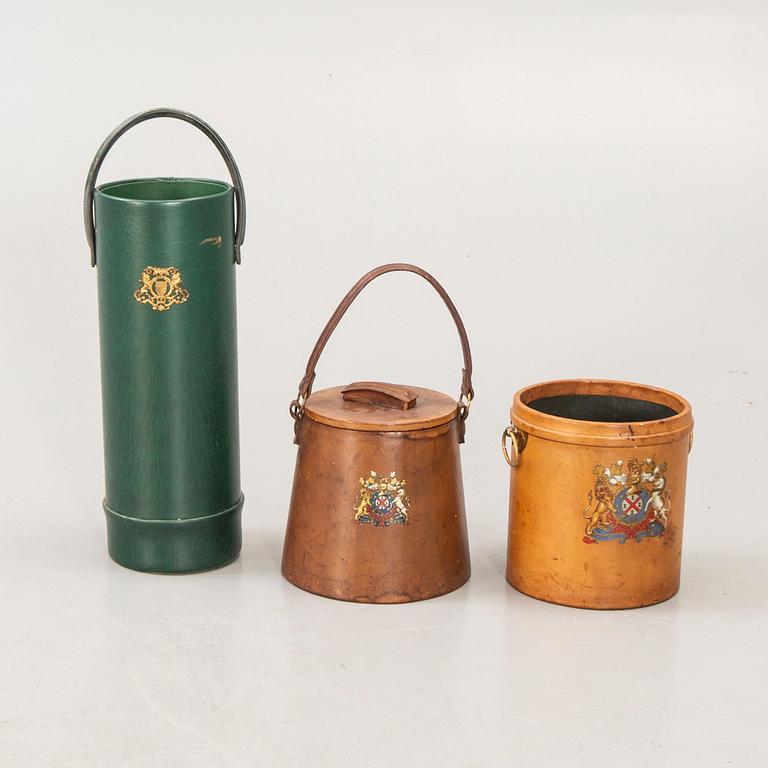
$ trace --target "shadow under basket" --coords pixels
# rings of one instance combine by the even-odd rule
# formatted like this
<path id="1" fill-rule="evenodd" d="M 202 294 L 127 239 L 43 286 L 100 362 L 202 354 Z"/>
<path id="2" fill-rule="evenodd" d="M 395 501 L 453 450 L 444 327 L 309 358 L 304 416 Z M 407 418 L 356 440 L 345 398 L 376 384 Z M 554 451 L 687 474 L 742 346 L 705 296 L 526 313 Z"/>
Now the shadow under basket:
<path id="1" fill-rule="evenodd" d="M 535 384 L 517 392 L 510 411 L 510 424 L 502 435 L 502 450 L 511 467 L 507 567 L 506 578 L 513 587 L 532 597 L 569 606 L 604 609 L 632 608 L 658 603 L 674 595 L 679 589 L 687 461 L 692 441 L 693 419 L 690 404 L 681 396 L 653 386 L 602 380 L 566 380 Z"/>

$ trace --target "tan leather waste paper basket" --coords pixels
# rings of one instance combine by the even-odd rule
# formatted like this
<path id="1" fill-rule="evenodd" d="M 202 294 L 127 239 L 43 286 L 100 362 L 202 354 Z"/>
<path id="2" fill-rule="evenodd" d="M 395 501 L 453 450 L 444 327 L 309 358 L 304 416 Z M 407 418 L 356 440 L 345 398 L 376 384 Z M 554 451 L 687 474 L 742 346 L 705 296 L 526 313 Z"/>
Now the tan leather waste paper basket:
<path id="1" fill-rule="evenodd" d="M 507 581 L 519 591 L 540 599 L 571 606 L 609 609 L 638 607 L 664 601 L 679 589 L 687 462 L 692 439 L 693 422 L 690 404 L 679 395 L 652 386 L 603 380 L 567 380 L 547 382 L 523 388 L 515 395 L 511 411 L 511 424 L 502 434 L 502 449 L 512 468 L 510 485 Z"/>

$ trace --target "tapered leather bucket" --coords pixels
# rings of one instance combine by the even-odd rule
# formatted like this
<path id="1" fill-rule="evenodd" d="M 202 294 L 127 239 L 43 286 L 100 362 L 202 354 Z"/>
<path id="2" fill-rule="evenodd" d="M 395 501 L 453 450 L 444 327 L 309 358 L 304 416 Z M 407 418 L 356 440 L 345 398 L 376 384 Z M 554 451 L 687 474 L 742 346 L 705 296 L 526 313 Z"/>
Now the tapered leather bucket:
<path id="1" fill-rule="evenodd" d="M 211 569 L 233 560 L 240 550 L 242 497 L 239 465 L 235 269 L 244 235 L 245 211 L 241 178 L 232 155 L 216 132 L 198 117 L 178 110 L 156 109 L 129 118 L 108 136 L 94 158 L 86 183 L 84 213 L 92 265 L 97 267 L 106 491 L 104 502 L 110 556 L 120 564 L 136 570 L 168 573 Z M 216 145 L 230 172 L 233 184 L 194 178 L 146 178 L 95 185 L 102 162 L 115 141 L 133 125 L 158 117 L 178 118 L 200 129 Z"/>
<path id="2" fill-rule="evenodd" d="M 507 571 L 507 582 L 523 593 L 547 601 L 578 607 L 610 609 L 639 607 L 663 601 L 679 591 L 687 463 L 692 437 L 693 422 L 690 404 L 679 395 L 653 386 L 603 380 L 571 380 L 542 383 L 522 389 L 515 395 L 511 411 L 511 424 L 502 434 L 502 449 L 511 467 Z"/>
<path id="3" fill-rule="evenodd" d="M 451 299 L 437 281 L 424 270 L 409 264 L 389 264 L 370 271 L 349 291 L 325 327 L 311 355 L 296 398 L 291 405 L 298 451 L 282 563 L 283 574 L 291 583 L 313 593 L 343 600 L 374 603 L 400 603 L 434 597 L 454 590 L 468 581 L 470 568 L 459 445 L 464 439 L 465 422 L 473 395 L 471 353 L 464 325 Z M 413 272 L 430 282 L 446 304 L 458 329 L 465 362 L 459 400 L 439 392 L 418 387 L 365 381 L 312 393 L 316 365 L 329 337 L 354 299 L 372 279 L 393 271 Z"/>

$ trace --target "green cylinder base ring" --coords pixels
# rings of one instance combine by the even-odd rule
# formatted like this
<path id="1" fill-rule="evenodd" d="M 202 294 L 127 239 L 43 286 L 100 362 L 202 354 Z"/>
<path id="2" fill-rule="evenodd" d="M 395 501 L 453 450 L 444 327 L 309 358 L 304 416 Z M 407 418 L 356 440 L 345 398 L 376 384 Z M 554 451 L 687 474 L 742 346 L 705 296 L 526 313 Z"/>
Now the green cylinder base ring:
<path id="1" fill-rule="evenodd" d="M 218 513 L 194 518 L 166 520 L 129 517 L 121 514 L 104 505 L 107 522 L 108 548 L 111 558 L 120 565 L 138 571 L 157 573 L 186 573 L 218 568 L 235 560 L 240 552 L 242 540 L 241 529 L 241 515 L 244 499 L 242 495 L 235 505 Z"/>

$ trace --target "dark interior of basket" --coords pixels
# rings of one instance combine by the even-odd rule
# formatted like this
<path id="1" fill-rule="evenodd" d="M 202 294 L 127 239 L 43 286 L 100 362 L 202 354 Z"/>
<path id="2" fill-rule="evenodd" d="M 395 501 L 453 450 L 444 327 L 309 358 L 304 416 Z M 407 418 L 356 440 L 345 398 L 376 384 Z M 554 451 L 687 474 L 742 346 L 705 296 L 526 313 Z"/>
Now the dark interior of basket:
<path id="1" fill-rule="evenodd" d="M 542 397 L 527 403 L 528 407 L 543 413 L 559 417 L 578 420 L 601 422 L 638 422 L 658 420 L 673 417 L 677 412 L 668 406 L 646 400 L 607 395 L 581 394 Z"/>

